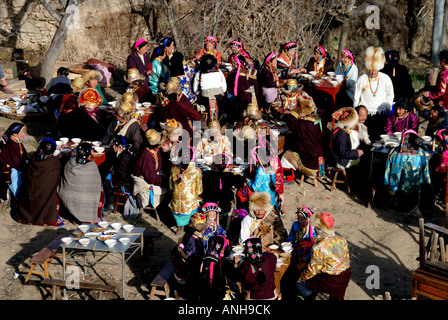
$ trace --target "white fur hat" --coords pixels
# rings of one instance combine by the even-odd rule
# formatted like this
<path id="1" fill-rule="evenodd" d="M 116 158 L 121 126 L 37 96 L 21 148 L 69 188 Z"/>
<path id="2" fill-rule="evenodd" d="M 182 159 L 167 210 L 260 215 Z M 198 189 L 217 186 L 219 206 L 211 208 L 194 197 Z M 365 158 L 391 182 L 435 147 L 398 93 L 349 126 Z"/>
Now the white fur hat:
<path id="1" fill-rule="evenodd" d="M 371 46 L 366 49 L 365 56 L 365 67 L 369 70 L 378 70 L 378 71 L 384 68 L 385 62 L 385 55 L 383 49 L 380 47 L 376 48 L 372 46 Z"/>
<path id="2" fill-rule="evenodd" d="M 251 196 L 251 197 L 249 201 L 249 208 L 250 212 L 252 212 L 259 209 L 264 210 L 267 214 L 272 210 L 271 199 L 270 194 L 267 192 L 254 192 Z"/>

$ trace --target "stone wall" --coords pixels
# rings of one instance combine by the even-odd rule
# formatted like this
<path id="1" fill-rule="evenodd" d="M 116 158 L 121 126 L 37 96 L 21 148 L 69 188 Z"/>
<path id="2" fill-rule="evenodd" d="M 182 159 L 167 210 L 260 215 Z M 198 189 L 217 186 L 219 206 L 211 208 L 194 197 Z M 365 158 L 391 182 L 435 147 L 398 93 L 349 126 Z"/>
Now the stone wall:
<path id="1" fill-rule="evenodd" d="M 128 2 L 117 0 L 85 0 L 80 4 L 68 33 L 64 48 L 60 55 L 59 60 L 76 63 L 81 63 L 90 58 L 100 59 L 120 66 L 124 64 L 133 42 L 140 37 L 148 37 L 143 19 L 140 15 L 132 14 Z M 38 0 L 0 0 L 0 39 L 3 49 L 0 55 L 0 61 L 6 61 L 14 59 L 28 59 L 32 65 L 41 60 L 52 40 L 54 34 L 59 24 L 48 12 Z M 54 8 L 62 10 L 58 0 L 47 0 Z"/>

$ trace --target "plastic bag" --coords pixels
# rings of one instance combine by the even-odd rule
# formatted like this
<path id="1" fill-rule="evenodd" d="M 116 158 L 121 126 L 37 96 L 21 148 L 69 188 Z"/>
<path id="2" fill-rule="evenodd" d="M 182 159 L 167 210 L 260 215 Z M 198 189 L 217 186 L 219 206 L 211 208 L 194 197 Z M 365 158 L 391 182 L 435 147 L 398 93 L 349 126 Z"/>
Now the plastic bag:
<path id="1" fill-rule="evenodd" d="M 128 197 L 126 201 L 124 206 L 123 217 L 126 220 L 134 220 L 138 217 L 139 211 L 138 204 L 137 206 L 137 201 L 130 195 L 128 195 Z"/>

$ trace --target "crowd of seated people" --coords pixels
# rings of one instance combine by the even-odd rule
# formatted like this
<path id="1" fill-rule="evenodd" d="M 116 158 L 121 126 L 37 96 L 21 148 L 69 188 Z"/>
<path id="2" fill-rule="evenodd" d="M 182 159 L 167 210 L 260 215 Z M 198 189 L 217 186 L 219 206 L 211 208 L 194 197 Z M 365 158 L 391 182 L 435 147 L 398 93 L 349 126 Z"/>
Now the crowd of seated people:
<path id="1" fill-rule="evenodd" d="M 439 154 L 436 171 L 430 173 L 425 151 L 432 151 L 418 139 L 422 116 L 414 103 L 416 93 L 408 79 L 407 68 L 398 63 L 397 53 L 373 47 L 366 48 L 363 74 L 353 51 L 344 48 L 337 66 L 322 45 L 314 46 L 313 55 L 304 67 L 297 65 L 298 44 L 293 42 L 282 45 L 279 53 L 271 52 L 259 63 L 239 41 L 232 41 L 229 58 L 224 60 L 215 37 L 205 37 L 203 47 L 187 61 L 176 49 L 174 39 L 167 37 L 149 53 L 149 44 L 144 38 L 136 41 L 126 62 L 125 93 L 116 101 L 107 101 L 99 83 L 103 76 L 96 69 L 68 82 L 66 69 L 61 69 L 49 85 L 52 106 L 57 118 L 57 136 L 43 138 L 35 154 L 29 160 L 23 144 L 25 138 L 24 125 L 17 123 L 6 131 L 2 139 L 0 161 L 2 166 L 1 197 L 19 205 L 14 210 L 17 221 L 39 225 L 61 225 L 66 218 L 75 223 L 95 223 L 103 219 L 103 214 L 114 210 L 115 191 L 120 190 L 136 198 L 141 218 L 153 208 L 169 213 L 163 217 L 172 222 L 180 239 L 172 254 L 178 288 L 187 297 L 222 298 L 229 292 L 224 290 L 209 297 L 210 287 L 188 286 L 191 281 L 214 283 L 210 269 L 214 246 L 245 244 L 246 251 L 255 249 L 253 258 L 241 264 L 242 281 L 250 299 L 276 299 L 278 295 L 272 278 L 276 264 L 267 249 L 269 245 L 292 241 L 298 249 L 297 263 L 305 275 L 293 274 L 305 296 L 314 296 L 316 290 L 327 290 L 325 281 L 333 276 L 340 281 L 334 296 L 342 299 L 350 274 L 348 263 L 345 259 L 338 274 L 324 277 L 310 289 L 306 287 L 305 280 L 317 276 L 309 266 L 311 245 L 319 239 L 319 232 L 308 225 L 312 214 L 308 208 L 299 209 L 299 219 L 289 234 L 282 223 L 286 215 L 284 184 L 293 182 L 298 174 L 321 180 L 333 168 L 350 170 L 360 164 L 367 168 L 372 145 L 383 135 L 401 134 L 399 146 L 391 149 L 383 181 L 386 187 L 406 194 L 410 183 L 414 186 L 410 193 L 418 191 L 423 183 L 431 185 L 431 176 L 437 176 L 437 188 L 444 188 L 439 172 L 446 172 L 446 119 L 443 93 L 434 88 L 421 94 L 434 102 L 427 120 L 426 134 L 437 140 L 432 150 Z M 324 79 L 330 73 L 343 76 L 341 91 L 329 113 L 327 96 L 308 92 L 303 75 L 309 73 Z M 82 139 L 68 158 L 56 153 L 56 141 L 61 137 Z M 283 121 L 287 127 L 285 148 L 280 151 L 272 138 L 278 134 L 265 121 Z M 99 141 L 106 149 L 103 163 L 97 165 L 93 158 L 92 141 Z M 318 217 L 329 231 L 321 236 L 335 241 L 329 214 Z M 439 76 L 439 83 L 446 81 L 448 54 L 441 52 L 441 65 L 445 68 Z M 144 119 L 138 109 L 142 103 L 152 104 L 151 115 Z M 249 167 L 238 173 L 231 172 L 237 158 Z M 369 173 L 364 170 L 356 179 L 367 179 Z M 410 166 L 404 175 L 398 174 L 406 165 Z M 214 257 L 219 260 L 225 255 L 223 251 Z M 225 268 L 235 271 L 234 267 L 221 264 Z"/>

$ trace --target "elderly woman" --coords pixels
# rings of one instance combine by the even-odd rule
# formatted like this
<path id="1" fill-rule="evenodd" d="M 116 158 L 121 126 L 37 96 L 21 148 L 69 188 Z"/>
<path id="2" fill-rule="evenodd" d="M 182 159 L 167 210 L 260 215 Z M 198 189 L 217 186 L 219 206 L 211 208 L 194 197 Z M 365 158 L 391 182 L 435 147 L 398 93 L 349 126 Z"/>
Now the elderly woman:
<path id="1" fill-rule="evenodd" d="M 23 144 L 26 139 L 25 133 L 26 129 L 23 123 L 13 122 L 8 128 L 3 135 L 0 147 L 1 148 L 0 159 L 1 172 L 0 187 L 1 197 L 4 201 L 8 199 L 8 188 L 12 193 L 15 198 L 10 200 L 17 199 L 17 193 L 21 183 L 21 173 L 24 172 L 26 164 L 25 160 L 28 160 L 27 152 Z"/>
<path id="2" fill-rule="evenodd" d="M 300 69 L 295 69 L 295 65 L 297 62 L 297 45 L 294 41 L 286 44 L 281 48 L 281 52 L 278 56 L 277 61 L 277 71 L 280 79 L 286 79 L 291 76 L 300 72 Z"/>
<path id="3" fill-rule="evenodd" d="M 343 104 L 347 106 L 352 106 L 355 92 L 355 88 L 358 77 L 358 68 L 355 54 L 351 50 L 346 49 L 341 52 L 341 61 L 336 68 L 335 75 L 341 75 L 344 77 L 345 85 L 342 89 L 341 93 L 338 93 L 337 99 L 340 103 L 337 105 Z"/>
<path id="4" fill-rule="evenodd" d="M 204 242 L 204 249 L 207 249 L 208 241 L 211 237 L 220 235 L 221 236 L 226 237 L 226 230 L 220 225 L 219 220 L 219 214 L 221 210 L 217 203 L 211 202 L 205 202 L 201 208 L 202 213 L 207 217 L 207 222 L 208 226 L 203 235 Z"/>
<path id="5" fill-rule="evenodd" d="M 208 36 L 204 38 L 204 48 L 195 54 L 191 60 L 196 63 L 197 63 L 201 60 L 204 55 L 209 54 L 214 56 L 216 60 L 218 65 L 222 65 L 222 52 L 217 49 L 217 46 L 218 42 L 216 38 L 211 36 Z"/>
<path id="6" fill-rule="evenodd" d="M 327 213 L 317 213 L 311 217 L 310 222 L 315 228 L 317 236 L 314 241 L 314 244 L 311 250 L 311 257 L 306 267 L 301 274 L 296 285 L 299 294 L 306 300 L 314 300 L 319 292 L 323 292 L 329 294 L 329 300 L 343 300 L 351 277 L 350 258 L 347 240 L 342 237 L 335 234 L 333 217 Z"/>
<path id="7" fill-rule="evenodd" d="M 40 225 L 59 226 L 62 222 L 59 217 L 59 209 L 57 195 L 57 189 L 60 179 L 62 166 L 59 158 L 52 155 L 56 149 L 56 144 L 54 140 L 50 138 L 45 138 L 40 141 L 37 149 L 31 158 L 27 167 L 22 176 L 22 186 L 19 191 L 17 212 L 16 219 L 20 222 L 35 225 Z"/>
<path id="8" fill-rule="evenodd" d="M 148 48 L 149 44 L 145 39 L 141 38 L 141 39 L 137 40 L 133 46 L 132 51 L 127 58 L 126 67 L 127 71 L 134 68 L 138 70 L 140 75 L 144 78 L 145 83 L 148 84 L 148 80 L 147 77 L 151 74 L 152 70 L 152 66 L 150 56 L 148 52 Z"/>
<path id="9" fill-rule="evenodd" d="M 394 105 L 394 110 L 389 116 L 386 123 L 384 130 L 387 135 L 392 135 L 396 132 L 403 132 L 409 129 L 416 131 L 418 130 L 419 118 L 414 112 L 414 106 L 408 98 L 404 97 L 398 100 Z"/>
<path id="10" fill-rule="evenodd" d="M 83 141 L 75 150 L 73 155 L 65 165 L 59 186 L 57 191 L 61 205 L 61 209 L 64 208 L 64 212 L 75 219 L 76 223 L 96 223 L 101 220 L 101 214 L 103 206 L 103 197 L 101 176 L 97 164 L 89 159 L 92 153 L 92 145 Z"/>
<path id="11" fill-rule="evenodd" d="M 272 244 L 276 244 L 279 245 L 287 239 L 287 232 L 280 217 L 276 213 L 273 209 L 271 202 L 270 194 L 267 192 L 253 192 L 249 201 L 249 214 L 245 216 L 241 223 L 241 228 L 239 242 L 241 243 L 252 237 L 256 237 L 260 238 L 263 246 L 267 247 Z"/>

